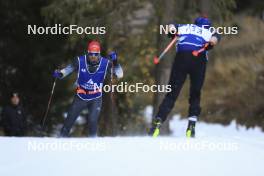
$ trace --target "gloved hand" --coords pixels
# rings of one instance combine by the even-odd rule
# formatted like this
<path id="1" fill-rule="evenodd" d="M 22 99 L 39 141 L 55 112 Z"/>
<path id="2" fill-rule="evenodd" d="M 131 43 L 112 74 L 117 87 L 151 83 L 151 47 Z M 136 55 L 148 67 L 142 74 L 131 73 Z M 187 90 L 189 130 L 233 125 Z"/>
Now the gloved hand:
<path id="1" fill-rule="evenodd" d="M 110 51 L 109 57 L 113 62 L 117 62 L 117 53 L 113 51 L 111 53 Z"/>
<path id="2" fill-rule="evenodd" d="M 60 70 L 55 70 L 53 73 L 53 77 L 56 78 L 57 78 L 61 79 L 63 76 L 63 75 Z"/>
<path id="3" fill-rule="evenodd" d="M 218 38 L 216 36 L 212 36 L 210 39 L 209 43 L 213 46 L 217 44 L 218 42 Z"/>
<path id="4" fill-rule="evenodd" d="M 114 66 L 117 66 L 118 65 L 117 60 L 117 53 L 113 51 L 111 52 L 110 53 L 108 56 L 112 61 Z"/>

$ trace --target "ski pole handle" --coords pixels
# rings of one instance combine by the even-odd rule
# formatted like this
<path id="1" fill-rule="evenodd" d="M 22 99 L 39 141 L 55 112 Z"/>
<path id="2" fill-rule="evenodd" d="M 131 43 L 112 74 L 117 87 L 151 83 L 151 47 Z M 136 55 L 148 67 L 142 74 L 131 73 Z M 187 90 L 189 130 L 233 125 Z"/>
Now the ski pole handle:
<path id="1" fill-rule="evenodd" d="M 204 47 L 198 50 L 196 50 L 192 52 L 193 56 L 197 56 L 196 57 L 202 52 L 206 50 L 209 45 L 209 43 L 207 43 L 203 46 Z"/>

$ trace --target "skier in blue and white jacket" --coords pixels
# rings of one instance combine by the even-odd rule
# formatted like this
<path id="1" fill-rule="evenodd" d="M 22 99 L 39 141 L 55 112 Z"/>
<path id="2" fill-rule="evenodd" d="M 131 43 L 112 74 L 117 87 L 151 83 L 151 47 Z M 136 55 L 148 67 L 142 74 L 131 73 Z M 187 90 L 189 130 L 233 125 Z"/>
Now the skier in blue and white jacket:
<path id="1" fill-rule="evenodd" d="M 212 48 L 220 41 L 220 37 L 218 34 L 211 32 L 210 28 L 211 26 L 211 22 L 208 18 L 204 17 L 199 17 L 195 19 L 194 24 L 181 24 L 183 25 L 173 24 L 169 25 L 171 33 L 169 34 L 172 38 L 176 35 L 178 37 L 178 41 L 176 45 L 176 51 L 177 53 L 173 64 L 169 81 L 169 85 L 171 85 L 172 91 L 167 93 L 159 108 L 158 112 L 154 117 L 152 126 L 150 130 L 149 134 L 155 137 L 159 135 L 159 130 L 162 124 L 167 118 L 168 115 L 174 106 L 176 100 L 187 77 L 189 74 L 190 82 L 190 86 L 189 107 L 188 118 L 189 120 L 186 132 L 187 137 L 195 137 L 195 124 L 201 112 L 200 102 L 201 92 L 205 77 L 207 59 L 207 51 Z M 202 51 L 198 56 L 194 56 L 193 52 L 198 50 Z M 206 47 L 205 51 L 200 50 Z"/>

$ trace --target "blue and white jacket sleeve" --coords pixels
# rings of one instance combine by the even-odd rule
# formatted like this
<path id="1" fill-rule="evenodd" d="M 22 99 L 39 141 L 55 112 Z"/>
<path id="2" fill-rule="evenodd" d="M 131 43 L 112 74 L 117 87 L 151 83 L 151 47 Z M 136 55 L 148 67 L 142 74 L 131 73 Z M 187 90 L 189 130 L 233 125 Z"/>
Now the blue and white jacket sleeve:
<path id="1" fill-rule="evenodd" d="M 73 72 L 77 70 L 78 70 L 78 62 L 76 58 L 74 61 L 74 62 L 71 63 L 64 68 L 60 70 L 63 75 L 61 79 L 62 79 L 68 76 L 69 75 Z"/>
<path id="2" fill-rule="evenodd" d="M 113 74 L 119 79 L 123 78 L 123 70 L 120 64 L 113 64 Z M 109 73 L 111 73 L 112 62 L 110 65 L 109 63 L 108 72 Z"/>
<path id="3" fill-rule="evenodd" d="M 118 65 L 114 66 L 114 72 L 116 76 L 116 77 L 120 79 L 121 78 L 123 78 L 123 70 L 120 64 L 116 64 Z"/>

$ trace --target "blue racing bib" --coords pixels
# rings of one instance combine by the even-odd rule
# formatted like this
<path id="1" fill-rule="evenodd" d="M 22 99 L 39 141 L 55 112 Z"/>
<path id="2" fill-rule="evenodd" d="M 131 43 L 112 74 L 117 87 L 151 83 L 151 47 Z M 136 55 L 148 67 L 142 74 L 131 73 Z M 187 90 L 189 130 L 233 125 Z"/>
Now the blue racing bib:
<path id="1" fill-rule="evenodd" d="M 96 71 L 94 73 L 90 73 L 88 67 L 87 63 L 86 54 L 82 56 L 78 57 L 79 65 L 77 83 L 78 83 L 77 94 L 81 99 L 86 100 L 90 100 L 101 97 L 102 96 L 102 92 L 103 84 L 106 74 L 108 65 L 108 60 L 102 57 L 100 58 L 100 62 L 98 67 Z"/>

